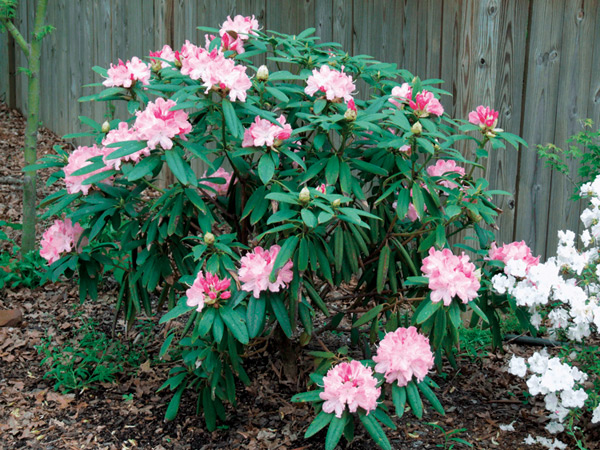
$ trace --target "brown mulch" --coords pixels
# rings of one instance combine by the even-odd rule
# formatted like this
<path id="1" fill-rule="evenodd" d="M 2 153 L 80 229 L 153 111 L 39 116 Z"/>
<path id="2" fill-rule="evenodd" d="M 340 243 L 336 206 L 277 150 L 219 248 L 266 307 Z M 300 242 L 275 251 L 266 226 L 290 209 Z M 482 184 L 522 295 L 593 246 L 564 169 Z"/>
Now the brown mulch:
<path id="1" fill-rule="evenodd" d="M 163 420 L 170 397 L 168 390 L 156 393 L 173 364 L 168 361 L 158 361 L 158 352 L 166 331 L 153 317 L 155 339 L 149 346 L 149 359 L 131 375 L 122 377 L 117 383 L 72 393 L 54 392 L 52 379 L 44 378 L 46 368 L 40 365 L 42 357 L 35 348 L 45 337 L 63 343 L 77 335 L 81 325 L 80 315 L 95 320 L 103 331 L 110 332 L 116 294 L 114 286 L 107 283 L 97 301 L 79 305 L 77 287 L 71 280 L 32 289 L 0 290 L 0 309 L 22 309 L 25 323 L 19 328 L 0 328 L 0 449 L 272 449 L 303 450 L 324 448 L 325 431 L 308 440 L 302 437 L 314 414 L 306 404 L 291 404 L 290 398 L 306 386 L 306 376 L 291 381 L 286 379 L 274 347 L 247 359 L 246 366 L 253 384 L 247 388 L 238 383 L 238 405 L 227 409 L 228 420 L 212 433 L 207 432 L 202 415 L 197 416 L 195 395 L 184 395 L 177 418 L 170 423 Z M 443 432 L 426 423 L 435 423 L 446 431 L 465 430 L 453 435 L 469 442 L 475 449 L 536 449 L 522 443 L 527 434 L 548 436 L 544 429 L 546 422 L 542 401 L 524 398 L 524 384 L 506 372 L 506 357 L 499 353 L 483 353 L 479 359 L 459 357 L 459 370 L 447 369 L 445 376 L 433 376 L 441 386 L 437 393 L 447 411 L 443 417 L 428 407 L 422 422 L 408 412 L 400 419 L 395 419 L 399 430 L 387 433 L 395 449 L 421 449 L 450 448 L 451 440 L 445 448 Z M 0 180 L 21 179 L 21 152 L 24 121 L 21 115 L 0 103 L 0 157 L 5 163 L 0 168 Z M 21 220 L 19 184 L 0 183 L 0 220 L 15 222 Z M 339 448 L 356 449 L 373 449 L 377 448 L 357 423 L 357 435 L 351 446 L 342 441 Z M 39 154 L 44 154 L 61 141 L 49 131 L 41 130 Z M 310 372 L 311 358 L 303 355 L 300 362 L 301 373 Z M 515 432 L 501 431 L 499 425 L 514 422 Z M 533 350 L 510 345 L 510 350 L 522 354 Z M 563 433 L 559 438 L 574 448 L 574 442 Z M 39 195 L 40 200 L 51 191 L 43 187 Z M 328 343 L 337 337 L 325 334 L 322 339 Z M 469 447 L 455 442 L 455 450 Z M 123 333 L 123 326 L 119 322 L 116 332 Z M 45 181 L 48 175 L 46 171 L 41 177 Z"/>

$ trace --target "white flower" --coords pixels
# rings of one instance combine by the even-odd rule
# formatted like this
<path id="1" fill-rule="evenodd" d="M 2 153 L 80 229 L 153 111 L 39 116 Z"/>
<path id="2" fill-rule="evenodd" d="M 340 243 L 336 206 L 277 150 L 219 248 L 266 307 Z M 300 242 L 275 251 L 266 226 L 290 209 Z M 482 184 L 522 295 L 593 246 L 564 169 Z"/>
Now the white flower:
<path id="1" fill-rule="evenodd" d="M 528 363 L 531 371 L 538 374 L 542 374 L 545 373 L 548 367 L 548 355 L 546 349 L 543 349 L 542 352 L 536 352 L 528 359 Z"/>
<path id="2" fill-rule="evenodd" d="M 574 390 L 570 389 L 562 392 L 561 396 L 561 400 L 564 407 L 569 408 L 582 408 L 587 400 L 588 396 L 584 389 L 580 389 Z"/>
<path id="3" fill-rule="evenodd" d="M 558 422 L 552 421 L 547 424 L 545 428 L 548 432 L 552 434 L 556 434 L 564 431 L 564 426 Z"/>
<path id="4" fill-rule="evenodd" d="M 525 359 L 520 357 L 514 356 L 514 354 L 509 363 L 509 373 L 524 378 L 527 372 L 527 367 L 525 363 Z"/>
<path id="5" fill-rule="evenodd" d="M 513 425 L 514 423 L 514 421 L 509 424 L 500 424 L 499 427 L 502 431 L 510 432 L 514 432 L 515 430 Z"/>
<path id="6" fill-rule="evenodd" d="M 514 284 L 514 277 L 512 283 L 508 277 L 502 274 L 497 274 L 491 279 L 493 288 L 498 294 L 502 294 L 506 293 L 509 288 Z"/>
<path id="7" fill-rule="evenodd" d="M 596 423 L 600 422 L 600 405 L 598 405 L 593 411 L 592 423 Z"/>

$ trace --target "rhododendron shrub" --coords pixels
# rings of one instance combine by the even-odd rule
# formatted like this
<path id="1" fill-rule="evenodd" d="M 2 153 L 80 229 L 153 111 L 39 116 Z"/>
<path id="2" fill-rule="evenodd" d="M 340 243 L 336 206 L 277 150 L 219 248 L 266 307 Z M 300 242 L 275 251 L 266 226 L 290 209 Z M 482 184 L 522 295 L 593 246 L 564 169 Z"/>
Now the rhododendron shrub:
<path id="1" fill-rule="evenodd" d="M 80 223 L 89 242 L 81 254 L 71 252 L 53 263 L 51 273 L 55 281 L 67 269 L 79 272 L 83 296 L 96 293 L 97 284 L 112 276 L 120 286 L 116 308 L 131 326 L 137 314 L 164 314 L 161 322 L 185 320 L 185 325 L 171 327 L 161 354 L 176 346 L 179 361 L 164 386 L 175 393 L 166 418 L 173 419 L 186 388 L 198 392 L 209 430 L 215 428 L 217 418 L 224 419 L 224 403 L 236 403 L 236 378 L 249 384 L 243 363 L 255 346 L 276 343 L 288 375 L 294 373 L 295 352 L 324 330 L 336 330 L 345 316 L 352 326 L 351 345 L 366 351 L 377 342 L 378 330 L 395 331 L 405 309 L 417 306 L 413 322 L 429 338 L 435 355 L 456 345 L 461 312 L 477 306 L 479 277 L 468 258 L 450 250 L 448 236 L 473 228 L 485 255 L 493 239 L 491 228 L 498 213 L 485 179 L 472 176 L 487 148 L 522 143 L 516 136 L 497 130 L 487 134 L 464 118 L 454 121 L 444 111 L 438 81 L 421 80 L 405 70 L 362 56 L 350 56 L 336 44 L 320 43 L 310 29 L 296 36 L 265 33 L 254 17 L 228 17 L 220 29 L 207 29 L 205 42 L 186 42 L 180 47 L 164 47 L 107 69 L 94 67 L 101 76 L 97 92 L 80 100 L 125 102 L 127 115 L 102 123 L 83 117 L 90 131 L 74 137 L 88 136 L 95 144 L 41 160 L 40 167 L 59 166 L 55 179 L 67 187 L 46 200 L 48 217 L 61 214 Z M 405 387 L 426 383 L 423 376 L 429 357 L 404 367 L 399 359 L 389 363 L 390 377 L 415 376 Z M 352 286 L 352 305 L 332 308 L 336 287 L 343 283 Z M 423 261 L 433 251 L 456 263 L 452 273 Z M 477 154 L 473 161 L 454 145 L 465 138 Z M 323 376 L 331 369 L 334 358 L 324 358 L 316 371 Z M 159 174 L 168 167 L 175 181 L 164 187 Z M 371 430 L 385 416 L 365 413 Z M 252 61 L 256 56 L 266 58 L 266 67 L 257 68 Z M 419 393 L 410 387 L 409 398 L 416 406 Z M 431 288 L 420 267 L 430 267 Z M 358 97 L 357 85 L 366 86 Z M 277 70 L 282 61 L 288 70 Z"/>

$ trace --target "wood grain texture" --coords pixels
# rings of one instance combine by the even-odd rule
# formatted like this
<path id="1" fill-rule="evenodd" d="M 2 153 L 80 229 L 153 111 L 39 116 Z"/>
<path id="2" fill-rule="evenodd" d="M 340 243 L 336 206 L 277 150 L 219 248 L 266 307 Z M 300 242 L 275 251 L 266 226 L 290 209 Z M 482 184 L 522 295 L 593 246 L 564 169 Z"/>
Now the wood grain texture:
<path id="1" fill-rule="evenodd" d="M 500 19 L 497 44 L 496 81 L 494 98 L 490 105 L 499 112 L 499 121 L 498 126 L 509 132 L 519 135 L 521 130 L 521 112 L 520 103 L 523 96 L 523 86 L 526 50 L 526 38 L 529 15 L 529 9 L 524 10 L 521 0 L 506 0 L 500 9 Z M 518 166 L 518 152 L 527 152 L 527 148 L 522 147 L 518 150 L 510 147 L 502 151 L 492 151 L 487 166 L 487 172 L 492 189 L 500 189 L 510 192 L 511 196 L 495 196 L 494 202 L 503 211 L 496 222 L 500 229 L 496 234 L 497 240 L 502 243 L 512 242 L 513 237 L 515 213 L 515 201 Z"/>
<path id="2" fill-rule="evenodd" d="M 8 102 L 9 82 L 8 46 L 8 32 L 4 32 L 0 34 L 0 61 L 4 61 L 0 66 L 0 101 Z"/>
<path id="3" fill-rule="evenodd" d="M 560 60 L 563 56 L 562 51 L 562 36 L 565 2 L 561 0 L 533 0 L 531 8 L 531 19 L 529 29 L 529 46 L 521 133 L 532 149 L 519 153 L 519 165 L 516 221 L 514 236 L 515 240 L 525 240 L 530 246 L 535 254 L 545 255 L 548 221 L 551 175 L 551 171 L 543 166 L 534 149 L 537 144 L 553 141 L 556 121 L 557 97 L 560 81 Z"/>

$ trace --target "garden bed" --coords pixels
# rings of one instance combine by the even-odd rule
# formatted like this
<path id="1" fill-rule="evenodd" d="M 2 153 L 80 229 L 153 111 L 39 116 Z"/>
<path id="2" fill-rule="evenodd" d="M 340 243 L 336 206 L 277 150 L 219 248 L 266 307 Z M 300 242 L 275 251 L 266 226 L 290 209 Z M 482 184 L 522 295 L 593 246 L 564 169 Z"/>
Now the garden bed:
<path id="1" fill-rule="evenodd" d="M 34 348 L 50 338 L 53 346 L 81 336 L 84 324 L 96 321 L 95 331 L 111 335 L 116 291 L 110 281 L 105 284 L 98 300 L 79 306 L 77 287 L 71 280 L 32 289 L 22 288 L 0 292 L 0 309 L 20 308 L 26 317 L 22 328 L 0 328 L 0 448 L 55 448 L 78 449 L 89 448 L 202 449 L 223 448 L 264 449 L 317 449 L 323 447 L 325 430 L 308 440 L 303 439 L 304 432 L 314 416 L 308 405 L 290 403 L 294 394 L 305 390 L 313 358 L 306 356 L 300 362 L 301 376 L 291 382 L 283 374 L 280 358 L 271 357 L 276 349 L 270 348 L 253 356 L 246 364 L 252 384 L 245 388 L 239 386 L 238 406 L 227 410 L 228 420 L 212 433 L 206 432 L 203 417 L 196 415 L 196 399 L 185 395 L 176 418 L 173 422 L 164 422 L 165 411 L 172 394 L 167 390 L 156 393 L 171 367 L 169 361 L 158 361 L 159 349 L 165 335 L 164 325 L 158 325 L 158 317 L 145 320 L 146 328 L 137 327 L 130 332 L 129 339 L 147 340 L 147 354 L 138 355 L 138 366 L 130 368 L 131 375 L 120 376 L 118 383 L 97 385 L 97 389 L 87 389 L 69 393 L 58 393 L 53 390 L 54 380 L 44 378 L 46 368 L 39 366 L 43 357 Z M 469 447 L 448 439 L 458 437 L 479 449 L 502 448 L 508 449 L 537 448 L 523 443 L 528 434 L 547 436 L 544 427 L 547 421 L 541 400 L 523 397 L 523 382 L 507 373 L 505 356 L 478 347 L 476 337 L 462 338 L 458 370 L 446 368 L 446 377 L 432 376 L 441 387 L 437 394 L 446 410 L 446 416 L 441 416 L 428 407 L 422 422 L 415 419 L 410 412 L 396 420 L 398 431 L 388 433 L 393 448 L 401 449 L 462 448 Z M 11 222 L 20 220 L 21 191 L 19 187 L 24 120 L 20 114 L 0 103 L 0 157 L 4 163 L 0 169 L 0 219 Z M 63 141 L 43 129 L 40 134 L 39 156 Z M 341 444 L 341 448 L 373 448 L 373 442 L 361 429 L 352 445 Z M 521 356 L 529 352 L 528 348 L 510 345 L 510 351 Z M 327 331 L 320 336 L 326 345 L 338 338 Z M 515 432 L 503 431 L 499 426 L 513 423 Z M 123 322 L 116 325 L 117 335 L 124 332 Z M 50 192 L 42 187 L 38 192 L 41 199 Z M 575 448 L 568 435 L 558 437 Z M 593 449 L 594 436 L 590 433 L 589 448 Z M 48 175 L 42 172 L 40 187 Z"/>

